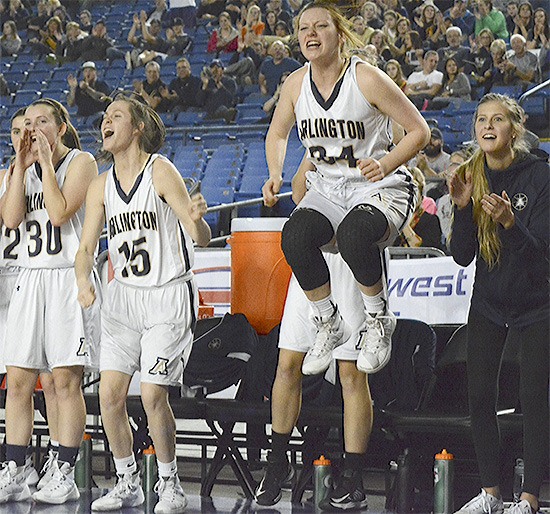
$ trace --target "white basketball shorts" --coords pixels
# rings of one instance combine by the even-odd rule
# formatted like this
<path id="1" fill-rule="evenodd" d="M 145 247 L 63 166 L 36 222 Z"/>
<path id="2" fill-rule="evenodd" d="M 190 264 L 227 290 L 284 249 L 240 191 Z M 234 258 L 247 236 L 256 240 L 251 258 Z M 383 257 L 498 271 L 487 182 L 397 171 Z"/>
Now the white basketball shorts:
<path id="1" fill-rule="evenodd" d="M 156 288 L 138 288 L 125 285 L 113 280 L 107 285 L 102 311 L 102 333 L 100 349 L 100 371 L 112 370 L 121 372 L 131 376 L 137 371 L 141 371 L 141 382 L 153 383 L 163 385 L 180 385 L 183 377 L 183 369 L 191 350 L 193 339 L 193 328 L 198 312 L 198 296 L 194 279 L 179 281 Z"/>
<path id="2" fill-rule="evenodd" d="M 57 367 L 82 366 L 89 370 L 97 369 L 97 363 L 100 328 L 100 298 L 89 309 L 82 309 L 77 300 L 78 293 L 74 268 L 54 269 L 28 269 L 23 268 L 18 276 L 9 306 L 4 354 L 4 365 L 43 370 L 52 369 Z M 97 280 L 95 288 L 99 291 Z"/>

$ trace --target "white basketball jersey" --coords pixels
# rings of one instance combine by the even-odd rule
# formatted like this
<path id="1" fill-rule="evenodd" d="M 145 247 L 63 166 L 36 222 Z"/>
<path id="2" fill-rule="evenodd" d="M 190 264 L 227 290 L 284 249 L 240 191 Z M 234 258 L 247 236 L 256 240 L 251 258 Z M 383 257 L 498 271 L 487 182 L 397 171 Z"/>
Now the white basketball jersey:
<path id="1" fill-rule="evenodd" d="M 0 225 L 0 269 L 4 268 L 1 273 L 3 277 L 11 273 L 16 274 L 18 270 L 17 266 L 19 265 L 18 260 L 19 254 L 21 250 L 21 232 L 19 228 L 15 229 L 10 229 L 3 225 Z M 0 198 L 4 195 L 7 189 L 7 172 L 0 186 Z"/>
<path id="2" fill-rule="evenodd" d="M 85 212 L 84 203 L 71 219 L 59 227 L 54 227 L 51 222 L 44 201 L 42 178 L 42 170 L 36 162 L 26 170 L 25 194 L 26 198 L 26 218 L 20 227 L 22 244 L 19 260 L 19 266 L 27 268 L 45 268 L 49 269 L 74 267 L 75 256 L 78 249 L 81 236 Z M 83 152 L 77 149 L 72 149 L 56 166 L 55 174 L 59 188 L 62 190 L 70 164 L 75 157 Z"/>
<path id="3" fill-rule="evenodd" d="M 310 64 L 305 64 L 308 68 L 303 80 L 301 90 L 295 108 L 295 113 L 299 138 L 308 151 L 308 160 L 314 164 L 319 174 L 327 178 L 362 178 L 356 166 L 356 160 L 369 157 L 379 159 L 389 152 L 392 141 L 391 121 L 387 116 L 374 107 L 366 100 L 357 83 L 356 66 L 362 61 L 354 55 L 348 67 L 334 88 L 330 98 L 325 101 L 312 81 Z"/>
<path id="4" fill-rule="evenodd" d="M 108 171 L 105 187 L 104 199 L 107 227 L 109 253 L 114 270 L 115 279 L 125 284 L 137 287 L 154 287 L 161 286 L 179 278 L 189 279 L 194 261 L 193 242 L 171 208 L 155 191 L 152 180 L 153 164 L 156 159 L 165 159 L 162 155 L 152 154 L 143 171 L 137 178 L 131 191 L 127 195 L 123 190 L 117 178 L 114 166 Z"/>

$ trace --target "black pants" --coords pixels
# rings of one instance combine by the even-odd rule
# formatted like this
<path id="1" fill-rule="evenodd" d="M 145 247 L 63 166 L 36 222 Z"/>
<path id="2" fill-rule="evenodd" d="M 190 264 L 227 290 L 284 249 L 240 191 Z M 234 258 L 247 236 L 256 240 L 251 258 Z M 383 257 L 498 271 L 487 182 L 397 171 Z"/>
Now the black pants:
<path id="1" fill-rule="evenodd" d="M 523 491 L 538 497 L 543 479 L 548 467 L 549 437 L 549 328 L 548 319 L 523 328 L 499 326 L 475 310 L 471 308 L 468 321 L 468 390 L 474 443 L 483 487 L 496 487 L 499 483 L 500 464 L 499 459 L 500 452 L 499 433 L 496 412 L 498 389 L 498 377 L 504 345 L 508 333 L 518 339 L 521 345 L 520 372 L 520 398 L 523 416 L 523 455 L 525 470 Z"/>

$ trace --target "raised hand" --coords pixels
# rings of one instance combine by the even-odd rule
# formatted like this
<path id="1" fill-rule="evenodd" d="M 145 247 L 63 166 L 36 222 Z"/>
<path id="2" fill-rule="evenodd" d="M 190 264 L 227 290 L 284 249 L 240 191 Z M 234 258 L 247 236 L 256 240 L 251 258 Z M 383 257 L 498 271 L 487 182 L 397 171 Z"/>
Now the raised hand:
<path id="1" fill-rule="evenodd" d="M 460 210 L 461 209 L 467 206 L 471 199 L 473 191 L 473 182 L 471 172 L 466 172 L 463 181 L 456 172 L 453 172 L 448 179 L 448 186 L 450 197 Z"/>
<path id="2" fill-rule="evenodd" d="M 489 214 L 494 221 L 501 224 L 506 229 L 511 228 L 515 222 L 515 217 L 511 205 L 511 201 L 504 189 L 501 196 L 494 193 L 484 195 L 481 201 L 482 209 L 488 214 Z"/>

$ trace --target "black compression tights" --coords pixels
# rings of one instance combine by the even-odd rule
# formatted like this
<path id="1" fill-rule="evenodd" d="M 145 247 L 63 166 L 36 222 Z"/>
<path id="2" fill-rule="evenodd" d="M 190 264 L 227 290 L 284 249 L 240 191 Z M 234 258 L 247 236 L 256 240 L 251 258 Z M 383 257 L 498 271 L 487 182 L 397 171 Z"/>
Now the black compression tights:
<path id="1" fill-rule="evenodd" d="M 549 436 L 549 331 L 548 320 L 536 323 L 524 328 L 508 328 L 497 325 L 475 310 L 471 309 L 468 321 L 468 387 L 473 436 L 482 484 L 483 487 L 493 487 L 499 484 L 500 464 L 499 460 L 500 450 L 496 409 L 499 368 L 507 333 L 521 341 L 520 382 L 520 398 L 523 416 L 523 456 L 525 465 L 524 492 L 539 496 L 542 480 L 548 468 Z"/>

